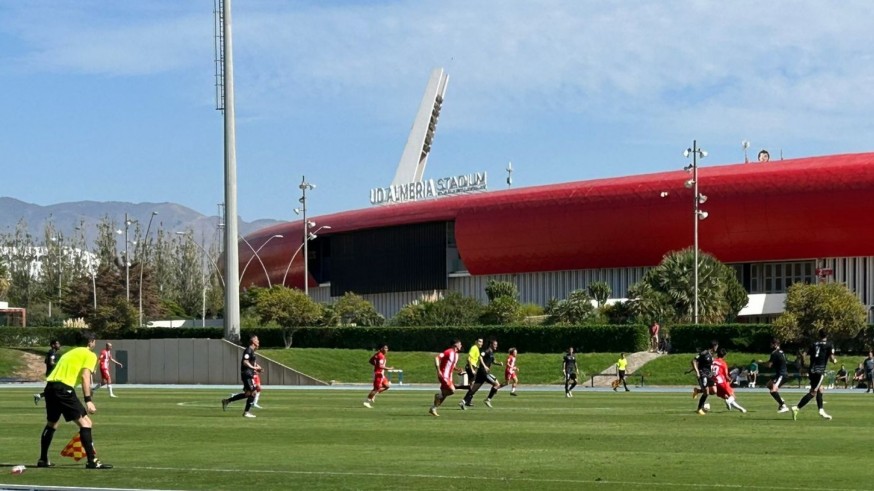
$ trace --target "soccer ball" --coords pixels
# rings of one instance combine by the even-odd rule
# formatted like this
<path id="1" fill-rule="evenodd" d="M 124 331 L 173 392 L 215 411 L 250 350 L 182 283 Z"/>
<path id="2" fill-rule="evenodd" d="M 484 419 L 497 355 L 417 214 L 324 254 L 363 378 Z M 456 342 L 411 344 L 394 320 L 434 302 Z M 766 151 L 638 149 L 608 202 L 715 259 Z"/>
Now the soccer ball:
<path id="1" fill-rule="evenodd" d="M 17 465 L 13 467 L 12 466 L 11 472 L 12 474 L 17 475 L 23 474 L 27 468 L 23 465 Z"/>
<path id="2" fill-rule="evenodd" d="M 711 408 L 709 403 L 705 403 L 703 406 L 703 410 L 706 412 L 709 412 Z"/>

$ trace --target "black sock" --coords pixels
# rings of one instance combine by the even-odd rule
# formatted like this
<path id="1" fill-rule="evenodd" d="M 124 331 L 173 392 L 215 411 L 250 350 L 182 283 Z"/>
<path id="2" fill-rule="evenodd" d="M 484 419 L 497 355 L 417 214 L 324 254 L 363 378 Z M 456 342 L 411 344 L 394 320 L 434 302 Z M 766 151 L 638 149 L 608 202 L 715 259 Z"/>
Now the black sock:
<path id="1" fill-rule="evenodd" d="M 240 400 L 245 399 L 248 397 L 245 393 L 238 393 L 231 397 L 232 398 L 227 399 L 228 403 Z"/>
<path id="2" fill-rule="evenodd" d="M 821 392 L 817 392 L 816 396 L 816 400 L 819 411 L 824 409 L 823 395 Z"/>
<path id="3" fill-rule="evenodd" d="M 700 400 L 699 401 L 698 408 L 699 410 L 703 410 L 704 405 L 708 397 L 708 392 L 704 391 L 701 396 Z"/>
<path id="4" fill-rule="evenodd" d="M 43 431 L 41 435 L 41 447 L 40 460 L 48 462 L 48 451 L 52 441 L 55 431 L 54 427 L 46 426 Z"/>
<path id="5" fill-rule="evenodd" d="M 784 405 L 785 405 L 785 402 L 779 394 L 778 392 L 770 392 L 771 397 L 778 403 L 778 409 Z"/>
<path id="6" fill-rule="evenodd" d="M 565 391 L 566 393 L 569 392 L 570 381 L 568 378 L 565 383 Z"/>
<path id="7" fill-rule="evenodd" d="M 624 387 L 627 391 L 628 387 L 625 379 L 623 377 L 622 382 Z"/>
<path id="8" fill-rule="evenodd" d="M 254 402 L 254 396 L 248 396 L 246 402 L 246 404 L 244 412 L 249 412 Z"/>
<path id="9" fill-rule="evenodd" d="M 571 391 L 576 387 L 577 383 L 575 380 L 572 380 L 570 387 L 569 386 L 568 391 Z"/>
<path id="10" fill-rule="evenodd" d="M 87 459 L 89 463 L 93 463 L 95 460 L 95 453 L 93 445 L 92 433 L 92 429 L 88 428 L 82 427 L 79 432 L 81 442 L 84 449 L 86 453 Z"/>
<path id="11" fill-rule="evenodd" d="M 493 386 L 490 391 L 488 395 L 487 399 L 491 399 L 497 394 L 498 390 L 498 388 Z"/>
<path id="12" fill-rule="evenodd" d="M 805 394 L 797 405 L 798 409 L 802 408 L 810 402 L 810 400 L 814 398 L 814 396 L 809 393 Z"/>

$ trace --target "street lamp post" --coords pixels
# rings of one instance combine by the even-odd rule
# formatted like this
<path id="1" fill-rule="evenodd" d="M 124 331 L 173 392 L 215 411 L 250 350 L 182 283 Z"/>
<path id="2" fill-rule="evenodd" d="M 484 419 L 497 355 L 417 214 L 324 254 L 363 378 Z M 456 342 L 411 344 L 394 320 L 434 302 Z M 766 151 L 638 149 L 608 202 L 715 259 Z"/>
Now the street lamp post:
<path id="1" fill-rule="evenodd" d="M 124 245 L 125 247 L 124 252 L 125 274 L 126 296 L 127 301 L 130 302 L 130 285 L 129 268 L 130 264 L 129 259 L 129 247 L 128 234 L 129 228 L 133 221 L 128 215 L 128 213 L 125 213 L 125 222 L 124 220 L 125 227 L 123 232 L 120 229 L 115 232 L 121 236 L 122 232 L 124 236 Z"/>
<path id="2" fill-rule="evenodd" d="M 139 289 L 139 326 L 143 327 L 143 278 L 145 255 L 146 248 L 153 219 L 158 213 L 157 211 L 153 211 L 150 216 L 145 237 L 142 239 L 143 245 L 140 252 L 141 254 L 139 263 L 140 273 L 138 291 Z"/>
<path id="3" fill-rule="evenodd" d="M 286 270 L 283 277 L 282 283 L 284 286 L 289 271 L 294 259 L 297 255 L 304 247 L 305 242 L 317 238 L 317 233 L 323 229 L 331 230 L 331 226 L 325 225 L 319 227 L 307 236 L 307 240 L 298 247 L 291 257 Z"/>
<path id="4" fill-rule="evenodd" d="M 240 280 L 241 282 L 249 265 L 256 257 L 261 265 L 268 282 L 268 288 L 272 286 L 266 267 L 262 260 L 258 254 L 273 238 L 283 238 L 284 236 L 280 234 L 274 234 L 266 240 L 256 249 L 242 236 L 239 238 L 253 251 L 253 256 L 249 258 L 242 271 L 240 274 Z"/>
<path id="5" fill-rule="evenodd" d="M 706 157 L 708 155 L 706 151 L 697 147 L 697 141 L 693 139 L 693 144 L 691 148 L 687 148 L 683 153 L 686 158 L 692 155 L 692 163 L 684 168 L 687 172 L 691 172 L 692 178 L 685 183 L 685 187 L 693 189 L 693 241 L 694 265 L 693 292 L 694 300 L 693 321 L 696 326 L 699 322 L 699 226 L 698 222 L 707 218 L 709 213 L 700 209 L 700 205 L 707 201 L 707 197 L 699 192 L 698 177 L 698 159 Z"/>
<path id="6" fill-rule="evenodd" d="M 219 278 L 223 288 L 227 286 L 226 285 L 220 269 L 215 259 L 199 244 L 192 238 L 190 234 L 180 231 L 175 232 L 176 236 L 177 235 L 186 237 L 189 240 L 200 250 L 209 261 L 209 263 L 214 269 Z"/>
<path id="7" fill-rule="evenodd" d="M 57 243 L 58 249 L 57 261 L 58 265 L 58 293 L 59 297 L 58 306 L 58 311 L 60 312 L 62 301 L 62 259 L 63 251 L 62 244 L 63 238 L 59 233 L 50 239 Z M 53 316 L 52 315 L 51 308 L 51 301 L 49 301 L 49 317 Z"/>
<path id="8" fill-rule="evenodd" d="M 312 223 L 307 220 L 306 195 L 307 190 L 313 190 L 316 186 L 306 181 L 305 176 L 302 176 L 302 180 L 299 186 L 301 190 L 302 194 L 299 200 L 302 208 L 293 210 L 302 215 L 303 223 L 303 245 L 302 243 L 304 259 L 304 293 L 308 296 L 308 285 L 309 281 L 308 266 L 308 244 L 310 232 L 310 228 L 315 226 L 315 223 Z"/>

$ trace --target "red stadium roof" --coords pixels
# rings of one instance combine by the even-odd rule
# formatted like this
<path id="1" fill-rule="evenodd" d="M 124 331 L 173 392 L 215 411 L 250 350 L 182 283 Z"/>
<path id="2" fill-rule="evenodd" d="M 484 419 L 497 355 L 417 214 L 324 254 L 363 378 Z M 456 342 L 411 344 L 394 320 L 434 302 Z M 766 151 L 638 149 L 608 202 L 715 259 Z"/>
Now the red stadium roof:
<path id="1" fill-rule="evenodd" d="M 322 235 L 374 228 L 439 221 L 454 221 L 457 248 L 469 272 L 474 275 L 619 267 L 650 266 L 658 264 L 665 253 L 693 245 L 693 191 L 683 186 L 690 174 L 678 171 L 513 189 L 368 208 L 310 218 L 319 224 L 333 227 Z M 874 153 L 864 153 L 698 168 L 700 192 L 709 198 L 702 207 L 710 216 L 699 224 L 699 247 L 726 263 L 874 255 Z M 285 238 L 272 240 L 259 254 L 274 284 L 282 281 L 292 253 L 302 244 L 302 224 L 298 221 L 268 227 L 246 237 L 256 247 L 273 234 L 283 234 Z M 262 269 L 251 265 L 241 285 L 267 285 Z M 302 278 L 302 255 L 298 253 L 288 277 L 289 286 L 303 286 L 291 278 Z M 252 253 L 242 247 L 239 260 L 245 265 Z"/>

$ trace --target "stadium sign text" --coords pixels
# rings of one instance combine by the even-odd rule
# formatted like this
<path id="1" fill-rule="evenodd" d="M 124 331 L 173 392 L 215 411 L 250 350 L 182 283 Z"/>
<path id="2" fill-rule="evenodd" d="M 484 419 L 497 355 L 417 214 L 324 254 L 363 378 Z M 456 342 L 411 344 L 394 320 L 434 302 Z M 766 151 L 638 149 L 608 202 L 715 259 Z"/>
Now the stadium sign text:
<path id="1" fill-rule="evenodd" d="M 485 191 L 487 187 L 487 172 L 479 172 L 470 174 L 411 182 L 406 184 L 371 189 L 370 196 L 371 205 L 376 205 L 414 201 L 438 197 L 478 191 Z"/>

